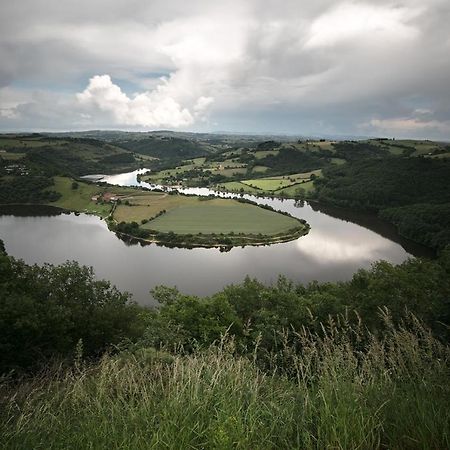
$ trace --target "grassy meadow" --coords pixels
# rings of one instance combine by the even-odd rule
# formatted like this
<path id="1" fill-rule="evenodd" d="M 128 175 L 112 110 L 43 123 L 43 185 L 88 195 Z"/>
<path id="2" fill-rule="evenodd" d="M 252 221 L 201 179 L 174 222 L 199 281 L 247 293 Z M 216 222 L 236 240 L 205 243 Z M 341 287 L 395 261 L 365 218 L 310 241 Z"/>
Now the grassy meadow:
<path id="1" fill-rule="evenodd" d="M 285 347 L 261 363 L 257 347 L 247 356 L 235 355 L 233 339 L 224 339 L 206 350 L 183 355 L 143 348 L 105 356 L 98 363 L 90 365 L 79 362 L 71 369 L 53 368 L 16 386 L 4 380 L 1 386 L 0 433 L 4 450 L 103 449 L 206 449 L 349 449 L 450 449 L 449 383 L 449 349 L 418 324 L 412 328 L 391 328 L 382 338 L 366 333 L 363 327 L 337 327 L 332 324 L 324 327 L 325 336 L 304 331 L 297 334 L 297 343 Z M 293 346 L 302 346 L 298 353 Z"/>
<path id="2" fill-rule="evenodd" d="M 284 187 L 290 186 L 293 182 L 288 179 L 278 178 L 261 178 L 259 179 L 242 180 L 242 183 L 258 189 L 264 191 L 275 191 Z"/>
<path id="3" fill-rule="evenodd" d="M 300 225 L 296 219 L 252 205 L 229 199 L 208 199 L 190 196 L 170 195 L 166 193 L 149 192 L 143 193 L 136 192 L 131 195 L 124 197 L 114 212 L 114 221 L 119 222 L 130 222 L 134 221 L 139 223 L 143 220 L 148 220 L 141 228 L 165 232 L 173 232 L 177 234 L 195 234 L 202 233 L 207 234 L 233 233 L 256 234 L 260 233 L 268 235 L 282 233 Z M 165 211 L 165 213 L 155 218 L 161 211 Z"/>
<path id="4" fill-rule="evenodd" d="M 111 210 L 112 205 L 109 203 L 97 203 L 91 200 L 93 196 L 101 193 L 108 192 L 125 195 L 135 191 L 121 187 L 102 187 L 92 184 L 77 182 L 77 189 L 72 189 L 73 179 L 65 177 L 54 177 L 54 185 L 50 189 L 55 191 L 61 194 L 61 198 L 56 201 L 51 203 L 51 205 L 66 209 L 73 211 L 85 212 L 98 215 L 102 217 L 108 216 Z"/>
<path id="5" fill-rule="evenodd" d="M 114 219 L 118 222 L 130 222 L 134 221 L 139 222 L 146 219 L 149 220 L 164 210 L 168 211 L 175 208 L 192 204 L 197 202 L 197 198 L 177 195 L 170 195 L 166 193 L 154 192 L 142 192 L 136 191 L 124 198 L 120 205 L 117 206 L 114 215 Z"/>
<path id="6" fill-rule="evenodd" d="M 186 204 L 169 210 L 164 214 L 145 224 L 144 228 L 165 232 L 173 232 L 179 234 L 196 234 L 201 233 L 210 234 L 229 233 L 258 234 L 271 235 L 285 232 L 299 226 L 299 222 L 295 219 L 252 205 L 240 203 L 234 200 L 217 199 L 205 200 L 194 199 Z"/>
<path id="7" fill-rule="evenodd" d="M 10 162 L 14 162 L 18 160 L 21 160 L 25 155 L 25 153 L 19 153 L 13 152 L 3 151 L 1 152 L 0 153 L 0 158 L 1 158 L 6 161 Z"/>

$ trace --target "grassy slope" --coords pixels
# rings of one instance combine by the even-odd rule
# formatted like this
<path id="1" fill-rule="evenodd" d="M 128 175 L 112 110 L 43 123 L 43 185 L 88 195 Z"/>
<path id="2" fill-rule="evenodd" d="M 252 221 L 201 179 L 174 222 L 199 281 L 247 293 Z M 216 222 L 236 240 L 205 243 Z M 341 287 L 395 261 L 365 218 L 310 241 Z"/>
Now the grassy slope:
<path id="1" fill-rule="evenodd" d="M 294 184 L 290 180 L 286 179 L 260 178 L 262 179 L 257 179 L 243 180 L 242 183 L 250 186 L 254 187 L 263 191 L 274 191 L 287 186 Z"/>
<path id="2" fill-rule="evenodd" d="M 254 166 L 252 170 L 253 173 L 263 173 L 268 172 L 266 171 L 270 169 L 266 166 Z"/>
<path id="3" fill-rule="evenodd" d="M 234 232 L 234 233 L 255 234 L 261 233 L 266 235 L 270 235 L 285 232 L 299 225 L 298 221 L 289 217 L 251 205 L 240 203 L 234 200 L 217 199 L 205 201 L 195 200 L 184 205 L 171 209 L 165 214 L 151 221 L 144 227 L 164 232 L 172 231 L 179 234 L 217 233 L 215 234 Z"/>
<path id="4" fill-rule="evenodd" d="M 128 200 L 131 206 L 126 205 L 124 202 L 115 209 L 114 218 L 117 222 L 130 222 L 134 221 L 139 222 L 144 219 L 149 219 L 153 217 L 162 210 L 168 211 L 183 205 L 189 205 L 198 200 L 194 197 L 191 197 L 175 195 L 169 195 L 165 193 L 150 192 L 140 193 L 137 191 L 126 197 L 125 200 Z"/>
<path id="5" fill-rule="evenodd" d="M 7 161 L 16 161 L 22 159 L 25 155 L 25 153 L 19 153 L 5 152 L 1 152 L 0 154 L 0 158 Z"/>
<path id="6" fill-rule="evenodd" d="M 322 173 L 321 169 L 309 172 L 306 172 L 283 176 L 279 176 L 263 178 L 244 180 L 236 184 L 228 183 L 223 185 L 229 190 L 239 190 L 241 186 L 245 186 L 245 192 L 252 193 L 265 193 L 269 195 L 282 193 L 283 195 L 292 197 L 296 195 L 296 190 L 301 187 L 306 193 L 311 192 L 314 188 L 313 182 L 309 180 L 311 175 L 313 174 L 320 178 Z M 249 191 L 247 188 L 253 189 Z"/>
<path id="7" fill-rule="evenodd" d="M 256 194 L 261 193 L 261 190 L 254 188 L 243 183 L 236 181 L 238 182 L 232 182 L 220 183 L 219 187 L 231 192 L 239 192 L 241 191 L 250 194 Z"/>
<path id="8" fill-rule="evenodd" d="M 261 151 L 256 151 L 252 152 L 256 159 L 262 159 L 269 155 L 278 155 L 279 151 L 280 150 L 259 150 Z"/>
<path id="9" fill-rule="evenodd" d="M 306 182 L 300 183 L 289 186 L 287 188 L 283 188 L 276 191 L 275 190 L 275 194 L 280 194 L 284 195 L 288 197 L 292 197 L 296 195 L 298 189 L 302 189 L 306 192 L 304 193 L 309 193 L 313 191 L 314 189 L 314 185 L 312 181 L 308 181 Z"/>
<path id="10" fill-rule="evenodd" d="M 106 217 L 109 213 L 111 209 L 111 204 L 97 204 L 91 200 L 91 197 L 102 192 L 111 192 L 124 194 L 133 192 L 133 190 L 121 187 L 111 187 L 107 188 L 98 186 L 94 184 L 90 184 L 78 182 L 78 189 L 72 189 L 72 179 L 65 177 L 54 177 L 55 185 L 50 188 L 58 192 L 63 196 L 58 201 L 50 203 L 52 206 L 56 206 L 74 211 L 85 212 L 96 214 L 102 217 Z"/>
<path id="11" fill-rule="evenodd" d="M 258 366 L 257 353 L 251 358 L 235 356 L 222 346 L 188 356 L 172 355 L 149 349 L 105 357 L 94 367 L 77 366 L 72 370 L 39 377 L 10 390 L 4 389 L 2 399 L 4 406 L 0 411 L 0 434 L 4 450 L 103 449 L 143 450 L 148 449 L 315 449 L 442 449 L 450 447 L 448 404 L 448 349 L 421 331 L 392 330 L 380 338 L 365 339 L 360 330 L 344 332 L 335 330 L 327 338 L 303 333 L 300 337 L 302 352 L 288 347 L 271 356 L 276 367 L 282 360 L 291 371 L 273 370 L 264 373 Z M 361 342 L 369 342 L 367 351 L 363 352 L 358 347 Z"/>

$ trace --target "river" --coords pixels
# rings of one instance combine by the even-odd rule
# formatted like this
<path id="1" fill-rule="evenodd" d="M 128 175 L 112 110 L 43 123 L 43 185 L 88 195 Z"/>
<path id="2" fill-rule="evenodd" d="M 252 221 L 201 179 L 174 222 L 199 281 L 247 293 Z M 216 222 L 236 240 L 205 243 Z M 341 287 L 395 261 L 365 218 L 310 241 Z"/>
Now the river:
<path id="1" fill-rule="evenodd" d="M 195 295 L 209 295 L 232 283 L 240 283 L 247 274 L 266 283 L 274 283 L 280 273 L 297 282 L 348 280 L 360 268 L 369 268 L 373 262 L 383 259 L 393 263 L 400 263 L 411 256 L 432 256 L 427 250 L 398 236 L 392 227 L 367 214 L 358 214 L 307 203 L 299 204 L 292 200 L 260 198 L 245 195 L 248 199 L 267 204 L 305 220 L 312 226 L 309 234 L 291 242 L 261 247 L 236 247 L 227 252 L 222 252 L 218 249 L 188 249 L 170 248 L 154 245 L 130 245 L 117 238 L 98 217 L 81 214 L 58 214 L 50 209 L 31 208 L 3 208 L 0 212 L 0 238 L 4 240 L 6 248 L 9 254 L 30 264 L 54 263 L 59 264 L 71 259 L 93 267 L 98 278 L 108 279 L 121 290 L 131 292 L 135 300 L 142 304 L 155 303 L 148 291 L 160 284 L 177 287 L 184 293 Z M 138 184 L 136 177 L 138 171 L 117 175 L 107 176 L 102 180 L 115 185 L 136 185 L 152 187 L 145 183 Z M 207 189 L 183 189 L 187 193 L 206 195 L 212 192 Z"/>

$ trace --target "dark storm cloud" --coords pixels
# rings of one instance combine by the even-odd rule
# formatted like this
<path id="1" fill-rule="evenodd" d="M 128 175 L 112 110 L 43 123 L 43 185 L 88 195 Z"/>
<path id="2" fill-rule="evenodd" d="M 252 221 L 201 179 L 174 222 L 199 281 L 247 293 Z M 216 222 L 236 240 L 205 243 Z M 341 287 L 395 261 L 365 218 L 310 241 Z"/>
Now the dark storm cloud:
<path id="1" fill-rule="evenodd" d="M 450 19 L 450 3 L 446 0 L 389 2 L 384 0 L 360 1 L 236 0 L 223 3 L 203 1 L 140 1 L 106 0 L 88 1 L 22 0 L 18 2 L 2 2 L 0 30 L 0 127 L 4 129 L 58 129 L 95 127 L 138 128 L 226 129 L 244 131 L 276 131 L 309 134 L 369 134 L 441 138 L 450 138 L 450 33 L 447 25 Z M 151 73 L 168 73 L 163 77 L 142 76 Z M 126 86 L 135 86 L 138 93 L 130 93 Z M 36 92 L 35 85 L 45 86 Z"/>

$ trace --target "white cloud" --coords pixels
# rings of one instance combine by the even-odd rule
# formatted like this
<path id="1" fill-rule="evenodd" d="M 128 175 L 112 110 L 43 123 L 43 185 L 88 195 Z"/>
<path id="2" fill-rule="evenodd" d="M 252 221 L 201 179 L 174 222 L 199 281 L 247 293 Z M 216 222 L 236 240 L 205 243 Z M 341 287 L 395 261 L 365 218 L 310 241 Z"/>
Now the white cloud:
<path id="1" fill-rule="evenodd" d="M 419 14 L 421 10 L 395 7 L 387 5 L 373 5 L 365 3 L 342 3 L 321 15 L 311 24 L 310 36 L 305 45 L 308 48 L 315 48 L 326 47 L 349 41 L 355 43 L 362 39 L 378 40 L 387 38 L 402 39 L 410 39 L 417 36 L 419 30 L 405 23 Z"/>
<path id="2" fill-rule="evenodd" d="M 83 92 L 77 94 L 77 98 L 80 104 L 90 109 L 97 108 L 102 112 L 109 113 L 115 124 L 148 127 L 168 127 L 175 128 L 188 126 L 193 124 L 196 116 L 201 115 L 212 101 L 212 98 L 202 97 L 198 98 L 193 108 L 193 112 L 183 107 L 173 98 L 168 93 L 168 84 L 162 83 L 155 90 L 136 94 L 131 99 L 116 85 L 112 81 L 109 75 L 98 75 L 91 78 L 87 87 Z"/>
<path id="3" fill-rule="evenodd" d="M 450 121 L 426 120 L 422 120 L 418 118 L 404 117 L 399 118 L 385 119 L 374 119 L 370 121 L 370 126 L 382 132 L 388 132 L 401 135 L 409 132 L 436 131 L 450 134 Z"/>
<path id="4" fill-rule="evenodd" d="M 443 134 L 446 130 L 432 121 L 444 122 L 450 119 L 450 60 L 448 56 L 450 4 L 447 0 L 353 0 L 244 0 L 230 0 L 225 3 L 202 0 L 180 1 L 124 2 L 120 0 L 80 0 L 76 3 L 53 0 L 23 0 L 5 3 L 0 21 L 0 86 L 14 87 L 17 98 L 10 98 L 5 106 L 0 95 L 1 127 L 6 130 L 14 121 L 16 127 L 57 127 L 154 128 L 225 129 L 243 131 L 280 131 L 317 134 L 331 131 L 343 134 L 360 133 L 358 123 L 365 122 L 369 131 L 376 129 L 369 121 L 418 117 L 420 123 L 427 121 Z M 424 104 L 432 113 L 420 113 Z"/>

